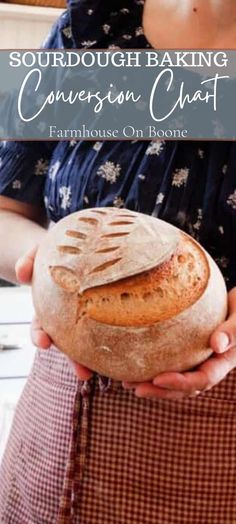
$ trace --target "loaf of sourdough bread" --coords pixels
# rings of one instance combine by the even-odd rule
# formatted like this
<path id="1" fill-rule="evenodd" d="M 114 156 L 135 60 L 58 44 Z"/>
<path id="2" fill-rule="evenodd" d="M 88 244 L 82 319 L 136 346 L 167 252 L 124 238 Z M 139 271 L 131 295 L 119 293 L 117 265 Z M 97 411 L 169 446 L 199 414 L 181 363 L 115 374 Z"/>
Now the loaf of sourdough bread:
<path id="1" fill-rule="evenodd" d="M 210 356 L 209 338 L 214 329 L 225 319 L 227 311 L 227 295 L 224 280 L 216 264 L 204 249 L 191 237 L 164 221 L 136 212 L 110 207 L 83 210 L 70 215 L 59 222 L 47 233 L 37 252 L 34 268 L 32 289 L 35 310 L 43 328 L 51 337 L 56 346 L 74 360 L 103 375 L 119 380 L 139 381 L 150 380 L 159 373 L 168 370 L 181 371 L 193 368 Z"/>

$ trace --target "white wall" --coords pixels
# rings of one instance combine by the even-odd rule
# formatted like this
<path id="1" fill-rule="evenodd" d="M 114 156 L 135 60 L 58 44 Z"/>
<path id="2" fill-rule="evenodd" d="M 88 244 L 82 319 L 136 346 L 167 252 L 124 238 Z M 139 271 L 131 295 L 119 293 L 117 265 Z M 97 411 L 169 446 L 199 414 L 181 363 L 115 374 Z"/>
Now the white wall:
<path id="1" fill-rule="evenodd" d="M 30 297 L 25 289 L 21 288 L 0 288 L 0 343 L 1 341 L 1 336 L 9 335 L 19 342 L 19 329 L 25 330 L 25 341 L 22 345 L 22 349 L 3 352 L 0 351 L 0 463 L 3 454 L 10 429 L 16 404 L 27 378 L 17 378 L 18 375 L 25 377 L 27 376 L 33 360 L 35 349 L 32 345 L 30 339 L 30 330 L 29 325 L 25 324 L 26 319 L 29 323 L 32 315 Z M 0 49 L 21 49 L 38 48 L 42 43 L 54 21 L 57 19 L 63 10 L 54 8 L 47 8 L 0 3 Z M 20 319 L 18 318 L 24 312 L 28 318 Z M 19 326 L 19 322 L 23 322 L 23 324 Z M 13 324 L 17 322 L 16 326 Z"/>
<path id="2" fill-rule="evenodd" d="M 15 4 L 0 3 L 0 25 L 1 29 L 0 36 L 0 49 L 23 48 L 23 49 L 36 48 L 40 46 L 47 34 L 51 26 L 63 11 L 62 9 L 43 7 L 19 5 Z"/>
<path id="3" fill-rule="evenodd" d="M 20 347 L 17 349 L 0 350 L 0 463 L 2 458 L 13 419 L 15 408 L 31 368 L 36 350 L 31 341 L 30 332 L 30 324 L 33 313 L 33 307 L 30 287 L 26 286 L 8 287 L 0 288 L 0 344 L 9 344 Z"/>

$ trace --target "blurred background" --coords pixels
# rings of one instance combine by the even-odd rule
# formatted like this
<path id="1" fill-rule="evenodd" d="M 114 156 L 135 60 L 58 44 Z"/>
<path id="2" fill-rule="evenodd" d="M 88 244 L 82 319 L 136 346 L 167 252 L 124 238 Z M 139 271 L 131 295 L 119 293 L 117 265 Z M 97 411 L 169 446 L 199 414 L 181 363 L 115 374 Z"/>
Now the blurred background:
<path id="1" fill-rule="evenodd" d="M 15 286 L 0 279 L 0 463 L 5 448 L 17 403 L 25 384 L 34 359 L 35 349 L 31 342 L 30 333 L 30 325 L 33 314 L 33 309 L 30 286 Z M 0 21 L 1 25 L 0 42 L 0 49 L 36 49 L 40 47 L 52 25 L 66 7 L 64 0 L 19 0 L 15 2 L 9 1 L 0 1 Z"/>
<path id="2" fill-rule="evenodd" d="M 22 5 L 29 5 L 45 7 L 51 7 L 62 8 L 66 7 L 66 1 L 64 0 L 17 0 L 1 0 L 1 3 L 15 4 Z"/>
<path id="3" fill-rule="evenodd" d="M 40 47 L 52 25 L 66 7 L 66 0 L 18 0 L 17 2 L 12 0 L 0 1 L 0 21 L 1 25 L 0 46 L 1 49 L 12 49 L 16 48 L 23 49 L 31 48 L 32 49 Z M 12 284 L 6 282 L 0 279 L 0 287 L 12 287 Z"/>
<path id="4" fill-rule="evenodd" d="M 51 26 L 61 13 L 66 7 L 66 0 L 20 0 L 16 1 L 9 0 L 5 1 L 0 1 L 0 20 L 1 24 L 0 49 L 30 49 L 39 48 L 46 36 Z"/>

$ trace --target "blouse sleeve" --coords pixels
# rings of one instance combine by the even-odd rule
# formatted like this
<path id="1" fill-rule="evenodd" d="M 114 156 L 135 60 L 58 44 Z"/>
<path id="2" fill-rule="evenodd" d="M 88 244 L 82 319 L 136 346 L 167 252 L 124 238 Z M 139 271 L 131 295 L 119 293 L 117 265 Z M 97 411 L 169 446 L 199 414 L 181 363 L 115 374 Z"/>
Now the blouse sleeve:
<path id="1" fill-rule="evenodd" d="M 44 186 L 48 170 L 49 162 L 52 152 L 44 142 L 0 142 L 0 194 L 27 203 L 43 205 Z"/>
<path id="2" fill-rule="evenodd" d="M 50 141 L 34 141 L 30 142 L 6 141 L 0 142 L 0 194 L 27 203 L 43 205 L 44 187 L 52 154 L 58 142 Z M 67 28 L 69 24 L 69 14 L 66 10 L 55 23 L 41 47 L 49 49 L 62 48 L 62 49 L 72 47 L 72 43 Z"/>

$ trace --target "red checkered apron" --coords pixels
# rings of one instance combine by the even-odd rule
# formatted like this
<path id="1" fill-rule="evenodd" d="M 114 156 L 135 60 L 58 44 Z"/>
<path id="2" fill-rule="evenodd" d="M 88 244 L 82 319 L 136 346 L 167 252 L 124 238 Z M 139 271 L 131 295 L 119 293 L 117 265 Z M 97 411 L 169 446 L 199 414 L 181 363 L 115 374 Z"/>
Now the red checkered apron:
<path id="1" fill-rule="evenodd" d="M 177 401 L 137 399 L 131 391 L 125 391 L 118 381 L 106 381 L 96 375 L 87 383 L 79 382 L 75 377 L 68 360 L 54 348 L 48 351 L 38 351 L 32 371 L 18 406 L 11 434 L 1 470 L 0 487 L 0 524 L 228 524 L 236 524 L 236 370 L 230 373 L 226 379 L 210 391 L 195 398 Z"/>

